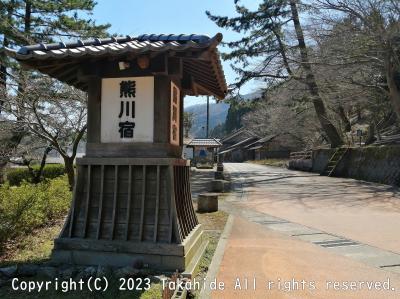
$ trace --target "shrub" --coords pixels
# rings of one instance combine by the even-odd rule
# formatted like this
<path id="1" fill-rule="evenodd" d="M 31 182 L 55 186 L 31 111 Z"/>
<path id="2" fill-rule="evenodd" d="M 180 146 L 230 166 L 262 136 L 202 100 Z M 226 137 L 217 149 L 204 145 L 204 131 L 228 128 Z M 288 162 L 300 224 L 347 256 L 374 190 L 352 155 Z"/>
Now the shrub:
<path id="1" fill-rule="evenodd" d="M 22 167 L 20 168 L 12 168 L 7 171 L 7 180 L 11 186 L 19 186 L 23 181 L 30 182 L 32 181 L 32 177 L 27 167 Z M 64 175 L 65 171 L 64 165 L 60 164 L 50 164 L 45 166 L 43 170 L 42 177 L 46 179 L 52 179 Z M 39 164 L 32 167 L 35 171 L 39 171 Z"/>
<path id="2" fill-rule="evenodd" d="M 2 245 L 6 241 L 20 236 L 24 234 L 28 233 L 37 228 L 45 225 L 53 220 L 65 215 L 69 208 L 71 200 L 71 194 L 66 176 L 45 181 L 35 185 L 23 181 L 20 186 L 16 187 L 7 183 L 0 187 L 0 252 Z"/>
<path id="3" fill-rule="evenodd" d="M 56 178 L 65 174 L 65 166 L 62 164 L 49 164 L 45 166 L 43 170 L 43 177 L 47 179 L 52 179 Z M 39 166 L 35 166 L 34 169 L 39 169 Z"/>

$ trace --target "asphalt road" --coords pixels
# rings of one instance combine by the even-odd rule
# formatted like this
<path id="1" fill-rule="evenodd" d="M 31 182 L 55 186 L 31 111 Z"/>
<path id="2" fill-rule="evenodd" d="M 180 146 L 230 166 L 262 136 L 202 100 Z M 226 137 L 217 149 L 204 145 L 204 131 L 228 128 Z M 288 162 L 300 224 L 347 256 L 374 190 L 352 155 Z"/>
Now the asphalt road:
<path id="1" fill-rule="evenodd" d="M 236 198 L 224 206 L 231 208 L 237 207 L 241 211 L 252 211 L 276 217 L 280 220 L 290 222 L 286 227 L 295 224 L 300 224 L 316 231 L 333 235 L 362 244 L 371 245 L 370 251 L 374 249 L 396 254 L 400 254 L 400 190 L 391 186 L 349 179 L 325 177 L 315 174 L 259 165 L 248 163 L 225 163 L 225 170 L 230 173 L 235 186 Z M 400 271 L 400 260 L 393 255 L 390 259 L 375 263 L 379 266 L 392 266 Z M 279 227 L 284 227 L 286 223 L 274 224 L 270 227 L 279 231 Z M 339 251 L 354 250 L 354 246 L 344 250 L 342 246 L 332 246 Z M 315 238 L 307 237 L 314 242 L 318 242 Z"/>

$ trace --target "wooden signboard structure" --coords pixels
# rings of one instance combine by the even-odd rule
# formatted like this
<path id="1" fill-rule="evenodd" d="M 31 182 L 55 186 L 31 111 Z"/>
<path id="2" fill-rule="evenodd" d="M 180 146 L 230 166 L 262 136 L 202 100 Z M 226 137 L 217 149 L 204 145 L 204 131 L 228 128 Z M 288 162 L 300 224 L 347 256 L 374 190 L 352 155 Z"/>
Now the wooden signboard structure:
<path id="1" fill-rule="evenodd" d="M 190 169 L 186 160 L 182 159 L 182 139 L 183 99 L 184 95 L 212 95 L 221 100 L 226 94 L 227 88 L 217 48 L 223 37 L 219 33 L 211 38 L 203 35 L 143 35 L 136 37 L 131 36 L 53 44 L 42 44 L 23 47 L 17 51 L 6 49 L 7 54 L 16 59 L 25 67 L 37 70 L 88 93 L 88 115 L 86 155 L 76 161 L 77 173 L 70 212 L 60 236 L 56 239 L 52 257 L 54 261 L 64 263 L 119 266 L 132 265 L 139 261 L 151 268 L 170 270 L 184 270 L 204 249 L 202 231 L 192 205 L 190 185 Z"/>

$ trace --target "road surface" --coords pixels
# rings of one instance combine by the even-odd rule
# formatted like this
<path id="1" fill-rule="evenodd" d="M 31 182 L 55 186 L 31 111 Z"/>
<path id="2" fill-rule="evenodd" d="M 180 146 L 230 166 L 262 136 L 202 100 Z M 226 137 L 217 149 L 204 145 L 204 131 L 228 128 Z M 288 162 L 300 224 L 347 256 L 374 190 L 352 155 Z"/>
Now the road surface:
<path id="1" fill-rule="evenodd" d="M 225 170 L 230 173 L 235 190 L 220 203 L 220 207 L 232 215 L 225 230 L 216 254 L 210 267 L 209 280 L 215 279 L 225 283 L 225 290 L 213 290 L 205 294 L 204 298 L 233 298 L 392 298 L 400 298 L 400 234 L 398 230 L 400 226 L 400 194 L 398 189 L 388 186 L 346 179 L 323 177 L 314 174 L 246 163 L 225 163 Z M 391 286 L 387 289 L 379 288 L 386 281 L 385 287 Z"/>
<path id="2" fill-rule="evenodd" d="M 242 198 L 235 203 L 244 207 L 324 231 L 332 233 L 400 254 L 400 190 L 391 186 L 349 179 L 325 177 L 312 173 L 293 171 L 282 168 L 264 166 L 248 163 L 225 163 L 225 169 L 231 173 L 232 178 L 239 186 L 239 191 L 245 192 Z"/>

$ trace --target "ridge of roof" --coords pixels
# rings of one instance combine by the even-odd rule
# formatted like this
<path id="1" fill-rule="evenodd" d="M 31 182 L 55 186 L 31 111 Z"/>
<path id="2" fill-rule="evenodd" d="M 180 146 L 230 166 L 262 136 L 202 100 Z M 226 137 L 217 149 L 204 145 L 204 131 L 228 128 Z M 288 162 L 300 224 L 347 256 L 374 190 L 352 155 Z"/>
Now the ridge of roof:
<path id="1" fill-rule="evenodd" d="M 18 51 L 10 48 L 6 48 L 6 51 L 15 53 L 21 55 L 29 55 L 31 52 L 40 50 L 45 51 L 65 49 L 69 49 L 88 46 L 101 46 L 114 43 L 120 44 L 132 41 L 145 42 L 145 41 L 154 42 L 177 42 L 182 43 L 193 42 L 201 44 L 207 43 L 214 40 L 218 42 L 218 43 L 222 41 L 222 33 L 217 33 L 213 38 L 209 37 L 208 35 L 194 34 L 143 34 L 136 37 L 133 37 L 129 35 L 123 36 L 104 38 L 95 38 L 84 40 L 79 39 L 73 42 L 45 43 L 40 43 L 21 47 Z"/>

